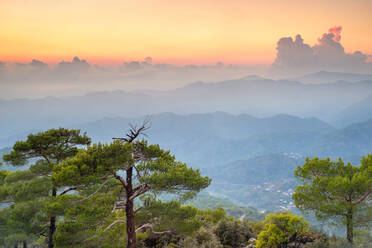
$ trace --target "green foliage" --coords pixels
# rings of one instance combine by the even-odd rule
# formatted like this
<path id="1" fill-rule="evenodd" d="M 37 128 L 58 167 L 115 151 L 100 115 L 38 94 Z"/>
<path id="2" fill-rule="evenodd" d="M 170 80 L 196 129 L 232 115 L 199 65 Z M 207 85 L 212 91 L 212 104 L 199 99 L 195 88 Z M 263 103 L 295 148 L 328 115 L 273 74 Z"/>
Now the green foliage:
<path id="1" fill-rule="evenodd" d="M 95 144 L 89 147 L 85 150 L 81 150 L 75 157 L 67 160 L 56 167 L 53 177 L 56 184 L 73 186 L 80 185 L 85 185 L 91 183 L 99 183 L 103 176 L 109 177 L 121 171 L 135 166 L 137 174 L 136 177 L 139 183 L 149 185 L 150 191 L 156 193 L 167 191 L 166 192 L 181 194 L 186 195 L 190 191 L 195 193 L 208 186 L 210 182 L 209 177 L 200 177 L 200 171 L 189 168 L 183 163 L 175 161 L 175 157 L 171 155 L 169 151 L 164 151 L 157 145 L 148 145 L 146 141 L 142 141 L 133 143 L 124 143 L 117 140 L 109 144 Z M 133 151 L 140 152 L 145 159 L 139 162 L 132 158 L 131 155 Z"/>
<path id="2" fill-rule="evenodd" d="M 355 240 L 354 244 L 356 248 L 368 248 L 372 247 L 372 234 L 370 230 L 356 230 L 355 233 Z"/>
<path id="3" fill-rule="evenodd" d="M 295 170 L 295 176 L 303 183 L 296 188 L 293 198 L 296 206 L 303 211 L 314 212 L 317 218 L 320 220 L 346 225 L 347 229 L 347 237 L 350 243 L 353 241 L 353 231 L 354 227 L 362 227 L 368 225 L 372 220 L 372 207 L 371 203 L 372 181 L 372 155 L 368 155 L 362 159 L 361 166 L 354 166 L 349 163 L 345 164 L 340 158 L 337 162 L 332 161 L 328 158 L 324 159 L 315 158 L 306 160 L 305 164 Z"/>
<path id="4" fill-rule="evenodd" d="M 29 242 L 31 243 L 35 241 L 39 238 L 40 233 L 43 233 L 45 228 L 44 224 L 47 222 L 48 218 L 43 210 L 45 210 L 40 207 L 46 204 L 39 200 L 33 200 L 35 201 L 30 201 L 14 204 L 9 207 L 4 208 L 0 209 L 0 244 L 7 245 L 12 245 L 23 242 Z"/>
<path id="5" fill-rule="evenodd" d="M 306 248 L 329 248 L 334 247 L 336 248 L 341 246 L 330 246 L 330 245 L 327 239 L 318 239 L 314 241 L 309 243 L 304 246 Z"/>
<path id="6" fill-rule="evenodd" d="M 258 212 L 255 208 L 249 207 L 244 207 L 238 206 L 234 204 L 226 198 L 220 198 L 213 196 L 209 195 L 208 193 L 202 192 L 192 199 L 185 203 L 193 205 L 198 208 L 203 209 L 210 209 L 223 208 L 227 214 L 229 216 L 237 218 L 242 218 L 246 219 L 250 221 L 259 221 L 264 219 L 264 215 Z"/>
<path id="7" fill-rule="evenodd" d="M 0 211 L 7 214 L 6 222 L 3 222 L 4 228 L 10 232 L 4 240 L 4 243 L 35 242 L 42 236 L 46 236 L 52 232 L 48 230 L 51 218 L 63 214 L 63 208 L 56 209 L 57 201 L 55 198 L 66 189 L 60 188 L 53 184 L 51 176 L 54 167 L 65 159 L 74 156 L 78 151 L 79 147 L 90 143 L 90 139 L 85 134 L 81 135 L 79 130 L 60 129 L 51 129 L 47 131 L 29 135 L 25 141 L 19 141 L 15 143 L 11 151 L 2 157 L 5 162 L 14 166 L 21 166 L 27 163 L 33 163 L 28 170 L 19 170 L 12 172 L 0 171 L 0 202 L 7 202 L 10 206 Z M 48 243 L 53 242 L 49 238 Z M 23 235 L 14 235 L 14 233 L 21 234 Z"/>
<path id="8" fill-rule="evenodd" d="M 97 247 L 120 248 L 125 247 L 127 241 L 128 215 L 126 203 L 131 203 L 137 237 L 137 248 L 147 248 L 181 247 L 188 248 L 233 248 L 248 246 L 248 239 L 258 237 L 255 247 L 279 247 L 297 246 L 312 248 L 350 247 L 348 240 L 333 237 L 329 239 L 324 235 L 313 234 L 310 230 L 307 222 L 301 218 L 289 213 L 267 215 L 265 221 L 257 222 L 263 217 L 255 209 L 239 207 L 225 200 L 203 194 L 193 199 L 191 197 L 210 184 L 210 178 L 201 176 L 200 170 L 195 170 L 176 160 L 171 153 L 144 141 L 124 142 L 117 140 L 109 144 L 94 144 L 85 148 L 81 146 L 90 144 L 90 139 L 78 131 L 60 128 L 28 136 L 26 141 L 17 142 L 9 153 L 3 157 L 5 162 L 18 166 L 28 163 L 26 170 L 8 171 L 0 170 L 0 203 L 8 203 L 0 209 L 0 247 L 12 247 L 23 243 L 40 247 L 45 247 L 52 217 L 57 217 L 56 225 L 57 229 L 53 236 L 54 247 L 70 247 L 93 248 Z M 361 248 L 370 247 L 372 239 L 368 229 L 372 214 L 371 204 L 372 166 L 372 155 L 365 156 L 360 167 L 344 164 L 341 160 L 334 162 L 327 159 L 307 159 L 304 165 L 296 169 L 295 175 L 303 183 L 297 188 L 293 197 L 298 207 L 304 211 L 314 211 L 319 219 L 351 224 L 344 218 L 352 213 L 352 226 L 368 227 L 364 231 L 360 230 L 355 231 L 354 247 Z M 159 200 L 158 195 L 166 195 L 169 199 L 163 202 Z M 239 221 L 244 217 L 253 222 Z"/>
<path id="9" fill-rule="evenodd" d="M 211 210 L 213 209 L 209 209 L 203 210 L 199 209 L 198 212 L 197 217 L 204 226 L 213 226 L 217 224 L 219 222 L 223 220 L 230 220 L 233 218 L 228 218 L 225 211 L 222 207 L 218 207 L 218 208 Z"/>
<path id="10" fill-rule="evenodd" d="M 115 226 L 114 228 L 104 232 L 104 227 L 117 218 L 124 218 L 117 213 L 111 213 L 112 205 L 116 199 L 116 195 L 108 187 L 103 189 L 93 197 L 87 198 L 85 196 L 67 195 L 62 196 L 66 199 L 59 199 L 59 202 L 54 207 L 64 209 L 64 216 L 57 226 L 58 231 L 55 236 L 56 247 L 125 247 L 119 244 L 125 242 L 125 229 L 120 225 Z M 82 194 L 87 194 L 87 192 L 82 192 Z"/>
<path id="11" fill-rule="evenodd" d="M 292 242 L 296 243 L 298 238 L 305 234 L 309 232 L 308 222 L 304 221 L 302 217 L 298 217 L 290 213 L 281 213 L 279 214 L 270 214 L 266 216 L 264 229 L 259 233 L 256 245 L 257 248 L 286 247 Z"/>
<path id="12" fill-rule="evenodd" d="M 3 156 L 4 162 L 9 162 L 16 166 L 25 164 L 30 158 L 43 158 L 49 163 L 57 163 L 76 154 L 78 149 L 76 145 L 85 145 L 90 143 L 90 138 L 85 135 L 87 134 L 80 135 L 80 130 L 71 130 L 63 128 L 51 129 L 47 131 L 28 135 L 28 136 L 26 141 L 19 141 L 14 144 L 13 149 L 10 153 Z"/>
<path id="13" fill-rule="evenodd" d="M 210 178 L 200 176 L 200 171 L 189 168 L 183 163 L 176 161 L 169 151 L 164 151 L 157 145 L 152 145 L 144 141 L 124 142 L 120 140 L 116 140 L 109 144 L 95 144 L 79 151 L 74 157 L 67 159 L 55 167 L 53 175 L 53 181 L 55 185 L 76 188 L 76 192 L 88 198 L 106 197 L 107 194 L 111 195 L 110 201 L 105 204 L 106 211 L 102 209 L 102 216 L 92 224 L 96 237 L 104 236 L 103 232 L 112 232 L 113 228 L 123 228 L 123 223 L 127 223 L 126 229 L 132 229 L 132 237 L 127 240 L 135 240 L 134 221 L 142 232 L 141 225 L 144 225 L 153 232 L 168 230 L 177 233 L 187 233 L 194 232 L 200 227 L 200 223 L 193 219 L 197 212 L 196 208 L 189 206 L 181 206 L 180 203 L 174 201 L 163 203 L 154 198 L 148 197 L 136 202 L 140 210 L 135 215 L 133 203 L 136 198 L 146 193 L 152 193 L 156 195 L 165 192 L 178 195 L 183 200 L 191 197 L 210 184 Z M 86 232 L 84 228 L 76 228 L 75 234 L 68 239 L 70 243 L 66 244 L 62 239 L 56 239 L 60 247 L 65 247 L 72 244 L 79 244 L 83 242 L 85 247 L 87 242 L 80 241 Z M 122 235 L 114 235 L 110 239 L 122 242 Z M 64 222 L 71 221 L 75 227 L 76 216 L 72 218 L 65 218 Z M 126 218 L 116 216 L 117 211 L 121 213 L 124 209 L 126 213 Z M 107 187 L 106 182 L 110 182 L 111 187 Z M 106 190 L 106 195 L 98 194 Z M 89 206 L 81 211 L 89 211 Z M 150 235 L 146 240 L 154 238 Z M 90 195 L 83 192 L 91 191 Z M 96 187 L 96 191 L 89 190 Z M 80 232 L 84 233 L 80 235 L 75 235 Z M 164 242 L 169 242 L 165 238 Z M 62 230 L 70 230 L 65 228 Z"/>
<path id="14" fill-rule="evenodd" d="M 198 231 L 195 237 L 198 245 L 197 247 L 206 248 L 221 248 L 223 247 L 219 239 L 213 231 L 213 229 L 207 229 L 203 227 L 201 227 Z"/>
<path id="15" fill-rule="evenodd" d="M 247 224 L 249 223 L 242 223 L 239 221 L 233 221 L 223 220 L 218 223 L 215 230 L 215 233 L 219 239 L 222 245 L 227 248 L 234 247 L 239 247 L 243 244 L 247 243 L 248 240 L 254 236 L 252 228 Z"/>

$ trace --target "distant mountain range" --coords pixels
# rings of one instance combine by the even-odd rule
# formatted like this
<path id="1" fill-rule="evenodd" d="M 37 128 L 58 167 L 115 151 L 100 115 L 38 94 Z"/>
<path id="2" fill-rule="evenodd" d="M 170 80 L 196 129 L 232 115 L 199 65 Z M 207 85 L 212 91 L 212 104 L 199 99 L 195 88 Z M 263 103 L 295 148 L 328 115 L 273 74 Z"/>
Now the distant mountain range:
<path id="1" fill-rule="evenodd" d="M 296 184 L 292 174 L 297 165 L 301 164 L 306 156 L 315 156 L 336 158 L 341 157 L 356 164 L 360 161 L 361 156 L 371 152 L 372 144 L 372 120 L 351 125 L 344 128 L 338 129 L 316 118 L 302 118 L 286 115 L 279 115 L 263 118 L 259 118 L 244 114 L 240 115 L 233 115 L 222 112 L 215 113 L 182 115 L 171 113 L 164 113 L 150 116 L 151 126 L 144 137 L 152 143 L 160 144 L 162 148 L 171 150 L 178 160 L 186 162 L 193 167 L 200 168 L 203 173 L 212 177 L 213 183 L 208 189 L 211 193 L 230 198 L 237 204 L 254 206 L 258 208 L 267 209 L 290 208 L 290 192 Z M 78 128 L 92 137 L 94 142 L 111 142 L 113 137 L 123 137 L 128 129 L 128 124 L 141 124 L 146 117 L 136 118 L 115 117 L 68 126 L 70 128 Z M 0 151 L 0 153 L 9 152 L 9 148 Z M 8 146 L 15 142 L 14 137 L 12 143 L 7 143 Z M 21 134 L 17 139 L 24 139 Z"/>
<path id="2" fill-rule="evenodd" d="M 305 144 L 309 139 L 313 145 L 315 140 L 325 134 L 333 133 L 336 129 L 326 123 L 314 118 L 301 118 L 285 115 L 280 115 L 264 118 L 258 118 L 247 115 L 233 115 L 221 112 L 206 114 L 178 115 L 170 113 L 159 114 L 151 116 L 151 127 L 147 134 L 149 141 L 155 143 L 159 143 L 163 147 L 171 149 L 180 159 L 190 162 L 196 166 L 201 168 L 205 168 L 230 161 L 270 152 L 292 152 L 292 148 L 296 153 L 300 148 L 303 153 L 303 148 L 298 147 L 298 143 Z M 82 129 L 97 141 L 110 141 L 112 137 L 123 136 L 128 127 L 128 123 L 139 123 L 147 117 L 130 119 L 120 118 L 106 118 L 98 121 L 75 125 L 73 127 Z"/>
<path id="3" fill-rule="evenodd" d="M 286 115 L 278 115 L 271 117 L 259 118 L 248 115 L 233 115 L 221 112 L 205 114 L 178 115 L 171 113 L 165 113 L 150 116 L 151 127 L 147 134 L 150 142 L 158 143 L 176 153 L 180 159 L 188 161 L 201 168 L 206 168 L 210 166 L 253 156 L 272 153 L 295 153 L 304 156 L 332 156 L 330 157 L 361 155 L 369 152 L 372 146 L 372 118 L 368 121 L 338 129 L 316 118 L 302 118 Z M 86 132 L 96 141 L 110 142 L 113 137 L 123 136 L 128 128 L 128 123 L 141 123 L 146 117 L 128 118 L 120 117 L 104 118 L 100 120 L 67 126 L 73 128 L 79 128 Z M 0 145 L 3 147 L 11 145 L 14 141 L 24 138 L 26 133 L 22 132 L 18 135 L 5 139 L 0 139 Z"/>
<path id="4" fill-rule="evenodd" d="M 363 74 L 347 73 L 335 72 L 322 71 L 318 72 L 305 75 L 301 77 L 294 78 L 293 80 L 296 81 L 309 84 L 318 84 L 331 83 L 340 81 L 355 82 L 361 81 L 372 80 L 372 74 Z"/>
<path id="5" fill-rule="evenodd" d="M 191 166 L 201 169 L 203 173 L 212 177 L 213 183 L 208 189 L 213 196 L 227 197 L 240 205 L 249 205 L 264 209 L 282 210 L 292 208 L 290 195 L 296 184 L 292 171 L 308 156 L 330 157 L 334 159 L 341 157 L 358 165 L 362 155 L 372 152 L 372 81 L 368 75 L 342 74 L 321 72 L 295 79 L 302 82 L 287 80 L 276 81 L 255 76 L 249 76 L 242 79 L 211 83 L 198 82 L 178 89 L 167 91 L 97 92 L 81 96 L 59 98 L 0 100 L 0 148 L 8 146 L 0 151 L 0 155 L 7 153 L 14 142 L 25 138 L 29 133 L 57 127 L 78 128 L 92 137 L 94 142 L 110 142 L 113 137 L 123 137 L 128 129 L 128 123 L 141 124 L 144 119 L 149 118 L 151 122 L 151 127 L 146 134 L 149 142 L 159 144 L 165 149 L 170 149 L 178 160 L 186 162 Z M 4 164 L 2 169 L 15 169 Z M 347 78 L 351 82 L 339 81 Z M 327 83 L 321 83 L 323 78 Z"/>
<path id="6" fill-rule="evenodd" d="M 261 117 L 279 114 L 286 114 L 304 117 L 309 117 L 313 116 L 342 127 L 355 122 L 347 109 L 351 106 L 372 95 L 372 80 L 352 83 L 342 81 L 334 83 L 320 84 L 305 84 L 293 81 L 278 81 L 252 76 L 243 79 L 226 81 L 215 83 L 194 83 L 182 88 L 168 91 L 146 91 L 126 92 L 122 91 L 102 92 L 97 92 L 81 96 L 57 98 L 51 97 L 40 99 L 28 99 L 0 100 L 0 113 L 1 117 L 0 140 L 4 138 L 30 130 L 72 125 L 84 122 L 97 120 L 106 117 L 114 117 L 119 116 L 136 117 L 166 112 L 172 112 L 180 114 L 201 113 L 220 111 L 236 114 L 244 113 Z M 372 116 L 359 114 L 359 121 L 364 121 L 372 117 Z M 370 112 L 372 107 L 366 105 L 362 111 Z"/>
<path id="7" fill-rule="evenodd" d="M 215 181 L 229 183 L 252 185 L 258 185 L 267 182 L 275 182 L 293 177 L 293 172 L 301 162 L 301 163 L 305 160 L 302 158 L 296 158 L 287 154 L 266 154 L 242 160 L 239 160 L 225 164 L 215 171 L 214 176 Z"/>
<path id="8" fill-rule="evenodd" d="M 342 126 L 348 123 L 355 123 L 362 122 L 366 120 L 366 118 L 371 118 L 372 116 L 372 95 L 369 96 L 351 105 L 340 112 L 335 116 L 333 123 L 334 123 L 339 126 Z"/>

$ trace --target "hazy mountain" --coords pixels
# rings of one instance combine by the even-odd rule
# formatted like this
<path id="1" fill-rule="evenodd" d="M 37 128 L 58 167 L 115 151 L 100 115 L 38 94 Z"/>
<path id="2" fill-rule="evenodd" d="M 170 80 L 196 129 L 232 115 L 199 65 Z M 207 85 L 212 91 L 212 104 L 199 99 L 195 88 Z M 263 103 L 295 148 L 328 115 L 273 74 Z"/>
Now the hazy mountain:
<path id="1" fill-rule="evenodd" d="M 171 113 L 165 113 L 150 116 L 151 126 L 147 133 L 150 142 L 157 143 L 175 153 L 179 159 L 192 163 L 195 167 L 210 168 L 216 165 L 265 154 L 276 153 L 280 154 L 287 153 L 299 154 L 301 156 L 328 156 L 332 157 L 362 155 L 370 150 L 372 137 L 370 121 L 340 129 L 335 128 L 326 123 L 315 118 L 302 118 L 286 115 L 278 115 L 271 117 L 259 118 L 248 115 L 233 115 L 221 112 L 205 114 L 178 115 Z M 67 126 L 73 128 L 79 128 L 86 132 L 96 141 L 110 142 L 113 137 L 123 136 L 128 128 L 129 123 L 141 123 L 146 117 L 133 118 L 117 117 L 105 118 L 100 120 Z M 3 147 L 12 145 L 14 141 L 25 137 L 27 133 L 23 132 L 18 135 L 0 140 Z"/>
<path id="2" fill-rule="evenodd" d="M 260 118 L 247 115 L 235 115 L 219 112 L 205 114 L 178 115 L 170 113 L 159 114 L 151 116 L 151 126 L 146 135 L 150 142 L 159 143 L 162 147 L 171 149 L 180 160 L 186 161 L 197 167 L 212 169 L 217 165 L 223 165 L 230 162 L 255 156 L 271 154 L 271 153 L 280 154 L 286 153 L 301 157 L 308 156 L 329 156 L 335 158 L 340 156 L 349 158 L 366 154 L 372 146 L 372 119 L 367 122 L 352 125 L 342 129 L 337 129 L 315 118 L 301 118 L 285 115 L 277 115 L 272 117 Z M 120 117 L 116 118 L 107 118 L 97 121 L 72 126 L 86 131 L 96 141 L 109 141 L 114 137 L 123 136 L 128 127 L 128 123 L 139 123 L 146 117 L 129 119 Z"/>
<path id="3" fill-rule="evenodd" d="M 289 155 L 281 154 L 267 154 L 231 162 L 221 166 L 212 172 L 210 172 L 213 179 L 212 184 L 209 188 L 210 193 L 215 195 L 228 197 L 232 201 L 238 204 L 253 206 L 262 209 L 277 211 L 281 211 L 293 208 L 293 204 L 291 199 L 291 195 L 297 183 L 293 173 L 296 167 L 304 162 L 304 158 L 297 158 Z"/>
<path id="4" fill-rule="evenodd" d="M 252 185 L 258 185 L 267 182 L 273 182 L 289 178 L 293 178 L 293 171 L 303 160 L 303 158 L 295 158 L 288 155 L 280 154 L 270 154 L 266 155 L 262 155 L 254 157 L 248 159 L 240 160 L 225 164 L 225 165 L 215 171 L 214 180 L 218 182 Z"/>
<path id="5" fill-rule="evenodd" d="M 321 149 L 323 148 L 325 153 L 334 154 L 339 154 L 339 156 L 343 156 L 355 154 L 364 154 L 371 153 L 372 145 L 372 119 L 367 121 L 350 125 L 345 128 L 329 134 L 323 138 L 327 141 Z"/>
<path id="6" fill-rule="evenodd" d="M 332 116 L 349 106 L 372 94 L 372 81 L 363 81 L 355 83 L 342 82 L 326 84 L 304 84 L 292 81 L 277 81 L 255 77 L 250 77 L 247 79 L 233 80 L 216 83 L 196 83 L 174 90 L 161 92 L 157 91 L 133 92 L 116 91 L 108 92 L 98 92 L 80 96 L 57 98 L 51 97 L 34 100 L 26 99 L 0 100 L 0 112 L 1 118 L 0 139 L 34 129 L 44 129 L 59 126 L 66 126 L 100 119 L 106 117 L 122 116 L 133 117 L 164 112 L 172 112 L 180 114 L 201 113 L 221 111 L 237 114 L 245 113 L 257 116 L 270 116 L 282 113 L 304 117 L 314 116 L 330 122 Z"/>
<path id="7" fill-rule="evenodd" d="M 335 129 L 326 123 L 314 118 L 301 118 L 285 115 L 280 115 L 264 118 L 258 118 L 247 115 L 235 115 L 219 112 L 207 114 L 178 115 L 170 113 L 159 114 L 151 116 L 151 127 L 147 133 L 147 138 L 154 143 L 159 143 L 163 147 L 171 149 L 179 159 L 187 161 L 199 167 L 205 168 L 230 161 L 240 158 L 269 152 L 269 149 L 277 151 L 278 149 L 274 147 L 270 147 L 273 141 L 275 146 L 281 147 L 274 142 L 279 142 L 285 143 L 282 150 L 292 146 L 292 143 L 288 143 L 278 138 L 271 138 L 285 136 L 306 137 L 313 138 L 317 136 L 331 132 Z M 72 126 L 87 131 L 88 135 L 97 141 L 109 141 L 114 137 L 123 136 L 128 127 L 128 123 L 139 123 L 146 117 L 130 119 L 129 118 L 107 118 L 97 121 Z M 293 146 L 298 146 L 294 142 Z"/>
<path id="8" fill-rule="evenodd" d="M 278 115 L 270 117 L 259 118 L 244 114 L 240 115 L 233 115 L 221 112 L 214 113 L 183 115 L 179 115 L 172 113 L 164 113 L 151 116 L 151 127 L 146 133 L 149 142 L 160 144 L 162 148 L 170 149 L 178 160 L 186 162 L 191 166 L 201 168 L 203 173 L 212 177 L 214 183 L 207 189 L 213 194 L 229 198 L 239 204 L 249 205 L 264 209 L 272 209 L 277 210 L 291 208 L 290 194 L 296 184 L 293 174 L 293 170 L 304 161 L 306 156 L 330 157 L 334 159 L 340 156 L 357 165 L 361 157 L 369 152 L 372 146 L 372 120 L 352 125 L 342 129 L 337 129 L 316 118 L 302 118 L 286 115 Z M 80 128 L 93 138 L 94 142 L 110 142 L 113 137 L 123 137 L 128 128 L 128 123 L 139 124 L 147 117 L 132 118 L 112 117 L 69 126 L 69 128 Z M 10 152 L 8 147 L 0 153 Z M 11 145 L 15 140 L 6 144 Z"/>
<path id="9" fill-rule="evenodd" d="M 333 123 L 338 126 L 345 126 L 354 123 L 362 122 L 367 120 L 371 118 L 372 116 L 372 95 L 369 96 L 360 101 L 356 103 L 349 106 L 337 114 L 334 119 Z"/>
<path id="10" fill-rule="evenodd" d="M 146 95 L 139 93 L 130 93 L 122 91 L 113 91 L 111 92 L 100 92 L 79 96 L 60 98 L 50 97 L 34 100 L 26 99 L 4 100 L 0 100 L 0 114 L 2 117 L 1 123 L 0 136 L 16 134 L 31 129 L 44 129 L 59 126 L 65 126 L 102 118 L 106 116 L 129 115 L 136 115 L 137 111 L 141 113 L 141 107 L 139 103 L 146 101 L 151 103 L 151 96 Z"/>
<path id="11" fill-rule="evenodd" d="M 315 73 L 307 74 L 303 76 L 295 78 L 292 80 L 308 84 L 312 84 L 329 83 L 341 81 L 354 82 L 356 82 L 368 80 L 372 80 L 372 74 L 366 74 L 348 73 L 336 72 L 320 71 Z"/>

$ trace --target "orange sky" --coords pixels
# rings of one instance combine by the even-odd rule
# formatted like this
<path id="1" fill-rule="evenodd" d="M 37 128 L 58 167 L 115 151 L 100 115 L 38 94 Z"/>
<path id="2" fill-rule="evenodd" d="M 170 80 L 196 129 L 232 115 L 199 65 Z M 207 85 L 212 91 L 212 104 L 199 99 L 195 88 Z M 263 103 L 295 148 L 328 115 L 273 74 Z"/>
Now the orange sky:
<path id="1" fill-rule="evenodd" d="M 138 60 L 151 55 L 155 63 L 164 62 L 182 64 L 192 63 L 201 64 L 219 61 L 238 64 L 271 63 L 275 57 L 275 47 L 278 39 L 285 36 L 293 36 L 300 32 L 307 43 L 313 45 L 318 37 L 330 27 L 337 25 L 343 26 L 341 42 L 347 52 L 359 50 L 367 54 L 372 54 L 372 37 L 371 33 L 372 21 L 372 0 L 262 0 L 258 1 L 244 0 L 94 0 L 0 0 L 0 60 L 26 62 L 34 58 L 52 63 L 70 59 L 75 55 L 94 63 L 121 63 L 128 60 Z"/>

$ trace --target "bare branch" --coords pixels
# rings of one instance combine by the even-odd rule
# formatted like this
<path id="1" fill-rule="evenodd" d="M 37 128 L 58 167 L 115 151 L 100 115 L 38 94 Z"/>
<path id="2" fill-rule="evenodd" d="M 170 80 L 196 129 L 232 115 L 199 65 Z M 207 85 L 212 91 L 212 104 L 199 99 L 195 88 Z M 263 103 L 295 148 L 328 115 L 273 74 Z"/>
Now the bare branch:
<path id="1" fill-rule="evenodd" d="M 353 205 L 355 205 L 359 204 L 365 200 L 372 192 L 372 184 L 371 187 L 368 192 L 363 195 L 360 199 L 355 202 L 353 202 Z"/>
<path id="2" fill-rule="evenodd" d="M 140 207 L 134 211 L 134 215 L 135 214 L 143 208 L 141 207 Z"/>
<path id="3" fill-rule="evenodd" d="M 69 192 L 70 191 L 76 190 L 78 188 L 76 187 L 71 187 L 73 188 L 69 188 L 60 193 L 60 196 L 65 194 Z"/>
<path id="4" fill-rule="evenodd" d="M 173 232 L 174 231 L 170 230 L 159 232 L 153 230 L 153 228 L 154 224 L 148 223 L 145 224 L 136 229 L 135 233 L 142 231 L 140 230 L 150 229 L 152 233 L 157 235 L 168 234 L 172 234 Z"/>
<path id="5" fill-rule="evenodd" d="M 128 185 L 124 178 L 119 175 L 115 172 L 113 173 L 115 178 L 119 180 L 126 189 Z"/>
<path id="6" fill-rule="evenodd" d="M 112 214 L 115 210 L 120 209 L 125 209 L 126 203 L 126 201 L 117 201 L 119 202 L 115 202 L 114 205 L 113 209 L 112 210 Z"/>
<path id="7" fill-rule="evenodd" d="M 131 196 L 130 196 L 129 200 L 133 200 L 137 197 L 147 192 L 150 188 L 147 184 L 143 184 L 145 185 L 141 188 L 135 193 Z"/>
<path id="8" fill-rule="evenodd" d="M 108 230 L 118 223 L 124 223 L 125 225 L 126 221 L 124 220 L 115 220 L 115 221 L 105 228 L 104 231 L 107 231 Z"/>
<path id="9" fill-rule="evenodd" d="M 139 184 L 134 187 L 133 186 L 133 191 L 136 191 L 142 188 L 146 187 L 147 184 L 146 184 L 142 183 L 144 184 Z"/>
<path id="10" fill-rule="evenodd" d="M 145 133 L 144 132 L 150 128 L 150 120 L 147 118 L 146 118 L 140 127 L 135 126 L 137 125 L 129 124 L 130 128 L 127 134 L 126 133 L 126 137 L 120 138 L 114 138 L 116 137 L 112 138 L 115 139 L 129 143 L 132 143 L 137 137 L 141 135 L 145 135 Z"/>
<path id="11" fill-rule="evenodd" d="M 105 181 L 103 184 L 101 184 L 99 188 L 91 194 L 85 198 L 75 202 L 75 203 L 79 203 L 84 201 L 90 198 L 94 195 L 99 192 L 100 189 L 101 191 L 102 187 L 110 180 Z"/>

